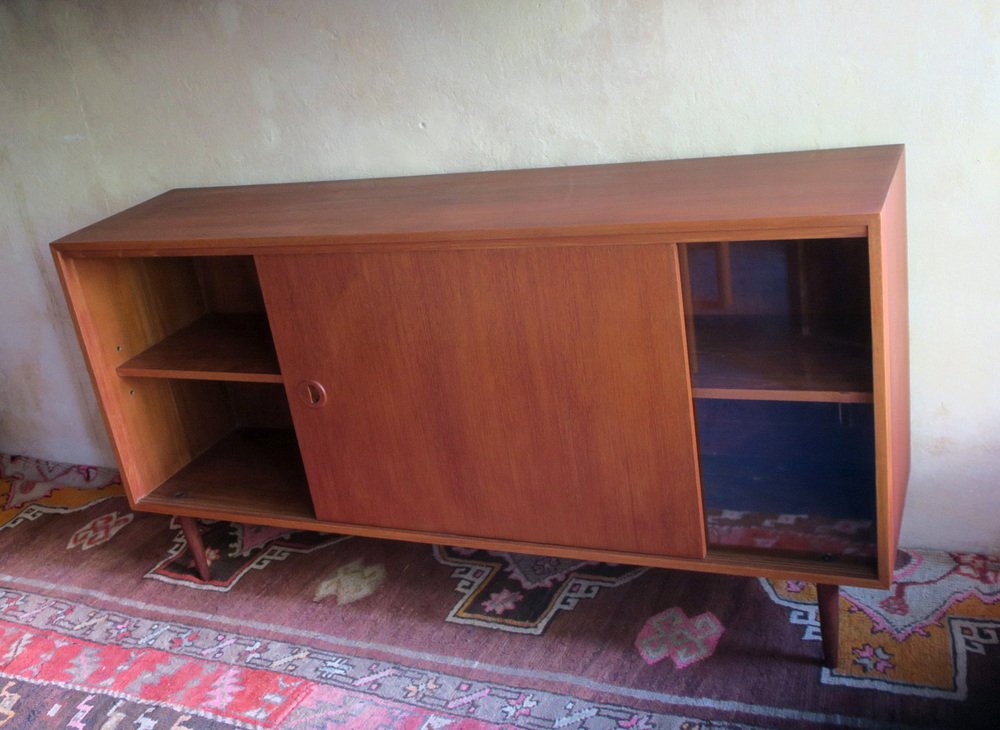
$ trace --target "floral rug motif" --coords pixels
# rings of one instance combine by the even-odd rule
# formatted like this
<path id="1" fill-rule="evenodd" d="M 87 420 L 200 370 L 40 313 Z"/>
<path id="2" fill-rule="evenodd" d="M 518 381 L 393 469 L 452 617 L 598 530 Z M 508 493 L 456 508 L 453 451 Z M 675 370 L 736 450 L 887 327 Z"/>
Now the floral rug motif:
<path id="1" fill-rule="evenodd" d="M 446 618 L 448 622 L 467 624 L 516 633 L 541 635 L 557 612 L 571 610 L 583 599 L 594 598 L 601 589 L 620 586 L 633 580 L 645 572 L 647 568 L 493 551 L 434 546 L 434 556 L 440 563 L 456 567 L 451 576 L 460 580 L 454 589 L 463 596 Z"/>
<path id="2" fill-rule="evenodd" d="M 145 577 L 198 589 L 227 592 L 249 571 L 262 569 L 274 562 L 285 560 L 290 554 L 307 554 L 348 539 L 347 536 L 227 522 L 199 522 L 209 565 L 210 580 L 202 582 L 178 520 L 172 517 L 169 525 L 174 532 L 173 543 L 167 554 Z"/>
<path id="3" fill-rule="evenodd" d="M 900 550 L 892 587 L 888 591 L 847 587 L 841 589 L 841 666 L 823 672 L 823 684 L 876 688 L 888 692 L 962 700 L 968 695 L 967 672 L 970 654 L 1000 653 L 1000 614 L 995 606 L 1000 600 L 1000 557 L 972 554 Z M 812 585 L 797 581 L 760 581 L 772 600 L 791 609 L 789 621 L 804 626 L 804 640 L 819 640 L 819 622 L 815 606 L 815 591 Z"/>
<path id="4" fill-rule="evenodd" d="M 673 607 L 655 615 L 647 620 L 636 639 L 635 644 L 638 651 L 647 664 L 653 665 L 669 657 L 679 670 L 712 656 L 724 631 L 724 627 L 714 614 L 707 612 L 691 618 L 687 617 L 681 608 Z"/>

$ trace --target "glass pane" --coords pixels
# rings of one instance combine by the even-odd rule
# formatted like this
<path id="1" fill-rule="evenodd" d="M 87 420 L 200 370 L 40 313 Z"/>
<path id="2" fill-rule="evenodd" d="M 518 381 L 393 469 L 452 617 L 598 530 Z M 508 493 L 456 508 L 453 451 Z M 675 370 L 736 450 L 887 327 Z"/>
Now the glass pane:
<path id="1" fill-rule="evenodd" d="M 875 552 L 875 463 L 871 339 L 867 241 L 863 239 L 827 239 L 819 240 L 686 244 L 682 253 L 701 476 L 709 546 L 821 560 L 874 558 Z"/>
<path id="2" fill-rule="evenodd" d="M 741 394 L 736 397 L 793 397 L 794 392 L 805 391 L 811 399 L 849 402 L 870 400 L 872 378 L 870 312 L 868 293 L 867 242 L 863 239 L 780 241 L 686 244 L 684 250 L 691 362 L 696 397 L 730 397 L 718 389 L 727 389 L 776 392 Z"/>

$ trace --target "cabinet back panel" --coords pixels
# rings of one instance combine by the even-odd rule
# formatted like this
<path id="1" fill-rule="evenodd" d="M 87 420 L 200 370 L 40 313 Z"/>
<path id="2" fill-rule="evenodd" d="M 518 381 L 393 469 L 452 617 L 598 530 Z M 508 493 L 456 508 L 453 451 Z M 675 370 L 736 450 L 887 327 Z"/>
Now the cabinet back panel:
<path id="1" fill-rule="evenodd" d="M 195 258 L 194 263 L 208 311 L 216 313 L 235 314 L 240 313 L 262 313 L 264 308 L 253 258 L 249 256 L 209 256 Z"/>
<path id="2" fill-rule="evenodd" d="M 284 388 L 281 384 L 230 382 L 226 386 L 236 421 L 240 427 L 266 429 L 292 429 L 292 420 Z"/>
<path id="3" fill-rule="evenodd" d="M 257 257 L 260 278 L 319 520 L 358 524 L 693 557 L 704 555 L 704 536 L 693 446 L 693 420 L 688 382 L 675 246 L 648 246 L 434 252 L 415 254 L 346 254 Z M 326 391 L 326 405 L 312 407 L 301 400 L 300 383 L 317 380 Z"/>

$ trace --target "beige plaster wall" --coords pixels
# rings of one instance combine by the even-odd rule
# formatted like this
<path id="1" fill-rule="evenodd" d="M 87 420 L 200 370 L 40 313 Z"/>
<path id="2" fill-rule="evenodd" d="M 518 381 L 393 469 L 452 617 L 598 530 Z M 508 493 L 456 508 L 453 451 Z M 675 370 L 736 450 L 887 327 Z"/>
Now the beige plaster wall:
<path id="1" fill-rule="evenodd" d="M 903 539 L 910 546 L 1000 550 L 1000 389 L 995 382 L 1000 356 L 1000 4 L 994 0 L 772 1 L 671 0 L 648 2 L 477 0 L 372 2 L 121 0 L 63 2 L 0 0 L 0 450 L 75 462 L 109 464 L 112 459 L 47 251 L 48 241 L 171 187 L 553 165 L 902 142 L 908 147 L 914 457 Z"/>

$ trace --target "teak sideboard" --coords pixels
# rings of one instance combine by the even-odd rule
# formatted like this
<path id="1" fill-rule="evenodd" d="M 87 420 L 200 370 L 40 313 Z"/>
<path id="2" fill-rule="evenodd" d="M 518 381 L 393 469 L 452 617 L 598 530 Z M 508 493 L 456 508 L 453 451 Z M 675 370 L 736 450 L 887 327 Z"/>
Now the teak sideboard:
<path id="1" fill-rule="evenodd" d="M 133 509 L 179 516 L 203 576 L 208 569 L 194 517 L 678 569 L 809 580 L 817 583 L 826 662 L 836 663 L 838 585 L 887 586 L 891 580 L 909 466 L 904 156 L 902 145 L 733 157 L 344 181 L 173 190 L 58 240 L 53 252 Z"/>

